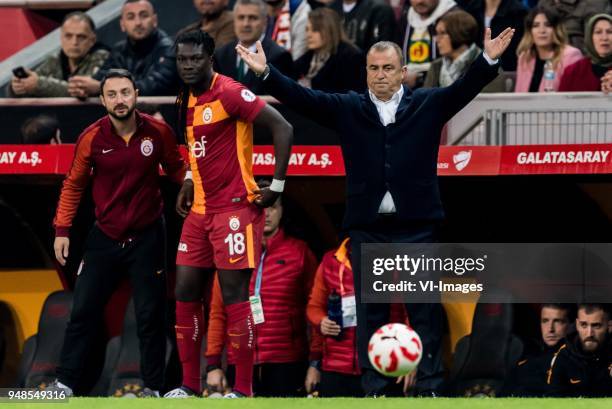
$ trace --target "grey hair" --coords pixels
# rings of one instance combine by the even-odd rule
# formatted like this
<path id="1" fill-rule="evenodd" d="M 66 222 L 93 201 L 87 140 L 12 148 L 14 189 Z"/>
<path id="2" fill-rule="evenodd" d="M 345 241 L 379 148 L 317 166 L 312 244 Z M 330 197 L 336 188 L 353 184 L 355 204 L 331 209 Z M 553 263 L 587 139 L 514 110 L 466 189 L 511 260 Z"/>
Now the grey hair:
<path id="1" fill-rule="evenodd" d="M 237 0 L 235 4 L 234 5 L 233 11 L 235 12 L 237 7 L 241 5 L 244 6 L 250 5 L 254 5 L 258 7 L 259 8 L 260 14 L 263 18 L 267 18 L 267 7 L 266 3 L 262 0 Z"/>
<path id="2" fill-rule="evenodd" d="M 396 43 L 389 41 L 381 41 L 372 45 L 368 51 L 368 55 L 373 51 L 379 52 L 383 52 L 390 49 L 394 49 L 399 59 L 400 65 L 404 64 L 403 63 L 403 54 L 402 50 Z"/>

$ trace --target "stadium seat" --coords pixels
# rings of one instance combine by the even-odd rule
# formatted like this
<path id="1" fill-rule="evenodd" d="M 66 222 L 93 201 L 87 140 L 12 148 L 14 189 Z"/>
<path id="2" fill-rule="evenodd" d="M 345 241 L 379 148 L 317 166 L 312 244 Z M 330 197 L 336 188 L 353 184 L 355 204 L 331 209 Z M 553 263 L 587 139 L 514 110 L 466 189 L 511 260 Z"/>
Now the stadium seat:
<path id="1" fill-rule="evenodd" d="M 16 383 L 20 386 L 27 388 L 43 388 L 57 377 L 55 371 L 59 361 L 66 326 L 70 316 L 72 305 L 72 293 L 64 291 L 57 291 L 50 294 L 45 301 L 41 313 L 37 334 L 29 338 L 24 346 L 24 350 L 19 367 L 19 376 Z"/>
<path id="2" fill-rule="evenodd" d="M 127 396 L 138 396 L 144 385 L 140 372 L 140 361 L 139 340 L 137 334 L 137 326 L 133 298 L 127 307 L 123 324 L 123 329 L 121 335 L 111 339 L 107 345 L 106 354 L 106 358 L 102 374 L 91 394 L 98 396 L 114 396 L 118 397 Z M 171 350 L 171 344 L 167 340 L 166 357 L 166 364 L 167 366 Z"/>
<path id="3" fill-rule="evenodd" d="M 471 334 L 460 339 L 457 344 L 452 368 L 448 386 L 448 393 L 454 396 L 495 396 L 500 394 L 507 374 L 521 356 L 523 348 L 521 341 L 511 333 L 513 316 L 511 304 L 478 304 L 475 310 Z"/>

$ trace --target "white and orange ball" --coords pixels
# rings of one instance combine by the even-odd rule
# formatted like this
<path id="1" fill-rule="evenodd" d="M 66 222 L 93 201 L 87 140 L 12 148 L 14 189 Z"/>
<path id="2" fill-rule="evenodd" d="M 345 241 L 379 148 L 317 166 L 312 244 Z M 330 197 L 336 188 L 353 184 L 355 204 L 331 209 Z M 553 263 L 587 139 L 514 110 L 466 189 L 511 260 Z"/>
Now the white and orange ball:
<path id="1" fill-rule="evenodd" d="M 421 359 L 423 353 L 421 340 L 418 334 L 405 324 L 397 323 L 393 323 L 384 325 L 375 332 L 370 339 L 368 347 L 368 353 L 369 359 L 372 365 L 377 371 L 386 376 L 395 377 L 406 375 L 410 373 L 416 369 Z"/>

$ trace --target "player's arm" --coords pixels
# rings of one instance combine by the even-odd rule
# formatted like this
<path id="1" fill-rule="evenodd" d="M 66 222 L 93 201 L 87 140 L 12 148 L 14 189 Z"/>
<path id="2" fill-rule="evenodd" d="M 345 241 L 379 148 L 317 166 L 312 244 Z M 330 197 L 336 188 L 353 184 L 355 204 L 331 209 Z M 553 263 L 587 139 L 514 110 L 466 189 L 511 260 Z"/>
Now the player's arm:
<path id="1" fill-rule="evenodd" d="M 66 260 L 69 254 L 69 230 L 72 224 L 72 221 L 77 211 L 82 195 L 89 182 L 93 165 L 91 159 L 91 144 L 98 130 L 93 130 L 81 136 L 75 147 L 75 155 L 69 172 L 64 180 L 54 220 L 55 231 L 54 250 L 56 258 L 63 267 L 66 263 Z"/>
<path id="2" fill-rule="evenodd" d="M 272 135 L 273 139 L 275 158 L 275 167 L 273 181 L 269 188 L 262 189 L 258 193 L 260 196 L 255 200 L 255 204 L 265 207 L 271 206 L 277 199 L 283 191 L 286 174 L 290 156 L 293 139 L 293 128 L 291 124 L 285 120 L 281 114 L 274 108 L 266 104 L 255 118 L 254 124 L 268 129 Z"/>

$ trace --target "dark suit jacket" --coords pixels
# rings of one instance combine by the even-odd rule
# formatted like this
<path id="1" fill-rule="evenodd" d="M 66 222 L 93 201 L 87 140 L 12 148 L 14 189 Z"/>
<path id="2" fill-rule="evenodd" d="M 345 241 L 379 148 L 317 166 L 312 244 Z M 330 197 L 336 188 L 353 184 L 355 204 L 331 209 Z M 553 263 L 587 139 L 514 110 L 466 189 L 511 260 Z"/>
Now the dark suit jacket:
<path id="1" fill-rule="evenodd" d="M 329 92 L 339 92 L 341 93 L 351 91 L 363 92 L 366 88 L 366 59 L 364 54 L 357 48 L 346 43 L 341 42 L 338 47 L 336 54 L 332 55 L 326 63 L 312 79 L 311 85 L 313 89 Z M 308 72 L 310 68 L 310 64 L 314 54 L 313 51 L 309 51 L 295 62 L 295 67 L 298 78 L 304 77 Z"/>
<path id="2" fill-rule="evenodd" d="M 273 41 L 266 37 L 262 42 L 262 46 L 266 55 L 268 62 L 272 64 L 276 67 L 285 75 L 295 79 L 292 57 L 290 53 L 286 50 L 278 45 Z M 238 41 L 234 41 L 220 48 L 215 51 L 213 65 L 215 71 L 237 80 L 237 54 L 235 50 Z M 259 95 L 265 94 L 263 87 L 261 78 L 257 78 L 251 70 L 248 70 L 241 82 L 253 92 Z"/>
<path id="3" fill-rule="evenodd" d="M 347 202 L 344 224 L 345 229 L 372 225 L 378 217 L 378 208 L 387 190 L 391 192 L 397 211 L 396 217 L 402 222 L 418 222 L 436 221 L 444 217 L 438 186 L 437 171 L 437 161 L 441 131 L 446 122 L 473 99 L 485 85 L 497 76 L 498 65 L 490 66 L 481 54 L 464 76 L 448 87 L 443 88 L 419 89 L 413 92 L 406 87 L 396 114 L 396 122 L 387 126 L 382 125 L 377 110 L 368 93 L 331 94 L 302 87 L 272 67 L 269 75 L 264 82 L 269 93 L 287 106 L 319 123 L 336 131 L 339 135 L 345 164 L 347 189 Z"/>

